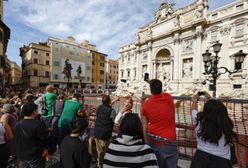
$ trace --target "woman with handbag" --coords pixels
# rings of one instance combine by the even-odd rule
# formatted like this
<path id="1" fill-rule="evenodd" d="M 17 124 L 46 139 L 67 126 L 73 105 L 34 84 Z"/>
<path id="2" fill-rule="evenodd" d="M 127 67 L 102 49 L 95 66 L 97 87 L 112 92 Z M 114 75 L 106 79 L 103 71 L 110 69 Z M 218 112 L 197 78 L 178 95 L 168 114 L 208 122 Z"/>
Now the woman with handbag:
<path id="1" fill-rule="evenodd" d="M 1 153 L 0 160 L 0 167 L 5 168 L 7 166 L 9 157 L 10 155 L 10 149 L 8 143 L 9 141 L 13 140 L 14 136 L 10 126 L 9 125 L 7 121 L 2 118 L 0 120 L 0 155 Z"/>
<path id="2" fill-rule="evenodd" d="M 195 130 L 197 143 L 197 149 L 191 163 L 191 168 L 232 168 L 231 155 L 231 146 L 236 135 L 233 129 L 234 126 L 232 120 L 229 118 L 227 110 L 223 103 L 219 100 L 215 99 L 211 99 L 210 95 L 206 92 L 204 92 L 205 98 L 209 99 L 204 105 L 203 112 L 199 112 L 197 109 L 197 103 L 199 99 L 200 94 L 195 95 L 192 100 L 193 104 L 192 105 L 192 119 L 195 126 Z"/>

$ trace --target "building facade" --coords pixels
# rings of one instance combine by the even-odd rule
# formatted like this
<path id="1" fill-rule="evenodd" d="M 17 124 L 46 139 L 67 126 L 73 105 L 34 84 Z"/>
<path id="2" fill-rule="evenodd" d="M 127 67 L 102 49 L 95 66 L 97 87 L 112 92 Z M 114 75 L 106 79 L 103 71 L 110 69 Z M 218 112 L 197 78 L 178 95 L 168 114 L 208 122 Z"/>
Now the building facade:
<path id="1" fill-rule="evenodd" d="M 83 43 L 79 45 L 73 37 L 69 37 L 66 39 L 59 39 L 51 37 L 48 39 L 48 43 L 51 48 L 51 63 L 50 70 L 51 74 L 50 79 L 50 83 L 57 87 L 61 87 L 64 88 L 68 86 L 71 87 L 76 88 L 80 87 L 82 88 L 89 87 L 91 86 L 92 78 L 92 58 L 90 50 L 83 46 Z M 68 64 L 71 69 L 70 74 L 71 78 L 67 78 L 67 77 L 64 72 L 65 70 L 66 64 L 67 66 Z M 81 73 L 78 73 L 78 69 L 81 69 Z"/>
<path id="2" fill-rule="evenodd" d="M 22 60 L 22 76 L 21 83 L 26 86 L 37 87 L 43 87 L 49 84 L 50 76 L 50 66 L 51 62 L 50 61 L 51 57 L 50 52 L 50 47 L 46 44 L 48 43 L 37 43 L 39 44 L 34 43 L 30 43 L 29 45 L 21 47 L 20 50 L 20 56 Z"/>
<path id="3" fill-rule="evenodd" d="M 119 64 L 117 60 L 113 60 L 113 59 L 106 58 L 106 65 L 105 63 L 106 67 L 106 88 L 111 88 L 109 89 L 113 88 L 113 89 L 117 87 L 118 79 L 118 64 Z"/>
<path id="4" fill-rule="evenodd" d="M 6 67 L 6 58 L 5 54 L 7 49 L 8 41 L 10 38 L 10 30 L 7 25 L 3 22 L 3 4 L 4 6 L 3 0 L 0 0 L 0 85 L 2 86 L 6 83 L 5 76 L 4 74 L 8 72 L 8 67 Z"/>
<path id="5" fill-rule="evenodd" d="M 106 59 L 107 55 L 103 53 L 101 53 L 95 50 L 91 50 L 92 56 L 92 88 L 101 89 L 105 88 L 106 86 L 106 67 L 105 69 Z"/>
<path id="6" fill-rule="evenodd" d="M 22 75 L 22 71 L 21 67 L 20 67 L 15 63 L 17 62 L 10 61 L 10 69 L 11 67 L 10 73 L 10 77 L 11 77 L 10 81 L 10 85 L 15 85 L 20 84 Z"/>
<path id="7" fill-rule="evenodd" d="M 159 78 L 163 83 L 164 89 L 178 94 L 185 92 L 185 90 L 209 90 L 208 84 L 203 86 L 202 83 L 207 77 L 203 75 L 204 71 L 204 65 L 202 55 L 207 49 L 213 53 L 212 45 L 218 41 L 222 44 L 222 48 L 219 54 L 220 58 L 219 63 L 220 67 L 224 66 L 231 70 L 236 70 L 234 54 L 241 50 L 245 53 L 248 53 L 248 0 L 238 0 L 232 3 L 210 12 L 208 10 L 208 0 L 196 0 L 195 2 L 183 8 L 174 10 L 173 4 L 165 3 L 161 3 L 159 10 L 155 14 L 154 21 L 145 26 L 140 28 L 137 33 L 135 42 L 119 48 L 119 83 L 121 83 L 121 79 L 126 79 L 129 87 L 142 90 L 147 89 L 148 85 L 143 80 L 145 73 L 149 73 L 150 78 Z M 230 75 L 226 74 L 221 75 L 217 81 L 217 95 L 239 93 L 248 90 L 248 56 L 246 56 L 244 61 L 239 69 L 239 73 Z"/>

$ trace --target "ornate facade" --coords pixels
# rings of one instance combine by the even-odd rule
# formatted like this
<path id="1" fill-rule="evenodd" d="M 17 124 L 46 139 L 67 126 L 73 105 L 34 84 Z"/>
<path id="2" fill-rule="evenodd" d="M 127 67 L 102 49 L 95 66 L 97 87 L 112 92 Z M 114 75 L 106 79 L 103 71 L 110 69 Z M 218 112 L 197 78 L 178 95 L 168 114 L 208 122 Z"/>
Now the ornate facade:
<path id="1" fill-rule="evenodd" d="M 88 49 L 82 44 L 77 43 L 75 39 L 71 36 L 66 39 L 59 39 L 51 37 L 48 38 L 48 43 L 51 49 L 51 57 L 50 62 L 51 60 L 50 73 L 51 71 L 50 79 L 50 83 L 57 87 L 59 87 L 66 88 L 67 86 L 77 88 L 79 87 L 84 88 L 91 85 L 92 73 L 92 55 Z M 65 69 L 66 64 L 69 64 L 71 68 L 70 73 L 70 77 L 72 77 L 68 79 L 64 73 L 63 73 Z M 78 68 L 81 67 L 81 73 L 78 73 Z"/>
<path id="2" fill-rule="evenodd" d="M 248 53 L 248 0 L 238 0 L 232 3 L 210 12 L 208 10 L 208 0 L 196 0 L 195 2 L 183 8 L 174 10 L 173 4 L 166 3 L 162 3 L 159 9 L 155 14 L 154 21 L 150 23 L 146 26 L 139 29 L 136 35 L 136 39 L 134 43 L 124 46 L 119 49 L 119 86 L 121 86 L 121 79 L 126 79 L 127 83 L 125 87 L 131 88 L 135 90 L 146 90 L 149 86 L 143 81 L 144 73 L 149 73 L 150 78 L 159 78 L 163 83 L 164 89 L 175 94 L 182 94 L 187 91 L 202 90 L 208 90 L 209 83 L 202 85 L 202 83 L 207 77 L 203 75 L 204 69 L 204 65 L 202 55 L 208 48 L 213 53 L 212 45 L 218 41 L 223 44 L 219 54 L 220 58 L 219 62 L 219 66 L 224 66 L 231 70 L 235 70 L 235 61 L 234 54 L 241 50 L 245 53 Z M 225 74 L 221 75 L 217 82 L 217 95 L 221 96 L 223 93 L 228 94 L 247 92 L 248 86 L 248 56 L 246 56 L 239 73 L 231 75 Z"/>

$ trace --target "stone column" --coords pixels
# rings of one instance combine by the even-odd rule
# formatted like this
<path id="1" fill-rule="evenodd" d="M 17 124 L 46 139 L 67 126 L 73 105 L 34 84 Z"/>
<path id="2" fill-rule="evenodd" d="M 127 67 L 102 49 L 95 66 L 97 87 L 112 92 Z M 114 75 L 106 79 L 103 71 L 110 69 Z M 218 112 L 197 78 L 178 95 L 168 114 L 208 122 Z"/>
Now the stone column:
<path id="1" fill-rule="evenodd" d="M 151 77 L 152 71 L 152 42 L 150 42 L 152 41 L 148 42 L 148 57 L 147 72 L 148 72 L 150 77 Z"/>
<path id="2" fill-rule="evenodd" d="M 137 82 L 141 82 L 142 73 L 142 69 L 141 60 L 142 59 L 140 55 L 140 47 L 137 47 L 136 50 L 137 59 L 136 62 L 137 60 L 136 66 L 137 64 L 137 75 L 136 73 L 137 77 L 136 79 L 139 81 Z"/>
<path id="3" fill-rule="evenodd" d="M 179 80 L 179 69 L 180 71 L 179 64 L 180 66 L 179 61 L 179 57 L 180 59 L 179 54 L 180 49 L 179 46 L 179 41 L 180 43 L 179 39 L 179 35 L 177 32 L 174 37 L 174 59 L 173 64 L 177 66 L 173 68 L 174 72 L 173 71 L 174 75 L 174 80 Z"/>
<path id="4" fill-rule="evenodd" d="M 151 77 L 152 78 L 154 78 L 155 80 L 156 76 L 156 61 L 154 59 L 153 64 L 153 71 Z"/>
<path id="5" fill-rule="evenodd" d="M 198 26 L 196 29 L 195 36 L 195 45 L 194 49 L 193 66 L 193 79 L 200 79 L 201 77 L 201 73 L 203 72 L 202 69 L 203 68 L 201 63 L 202 61 L 202 35 L 203 31 L 202 26 Z"/>

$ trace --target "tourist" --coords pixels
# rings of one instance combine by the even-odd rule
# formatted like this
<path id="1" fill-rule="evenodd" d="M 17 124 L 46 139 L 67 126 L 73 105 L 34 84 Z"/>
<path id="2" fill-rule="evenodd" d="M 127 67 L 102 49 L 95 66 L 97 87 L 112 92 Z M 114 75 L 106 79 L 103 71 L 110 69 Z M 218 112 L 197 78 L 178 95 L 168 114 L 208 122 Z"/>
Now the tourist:
<path id="1" fill-rule="evenodd" d="M 150 89 L 152 95 L 149 99 L 144 102 L 141 112 L 141 119 L 143 127 L 144 136 L 146 140 L 148 145 L 152 147 L 156 154 L 158 161 L 159 167 L 164 168 L 177 168 L 178 156 L 176 137 L 175 115 L 175 111 L 173 101 L 173 99 L 171 95 L 167 93 L 162 93 L 162 83 L 159 79 L 154 79 L 149 81 Z"/>
<path id="2" fill-rule="evenodd" d="M 77 93 L 74 93 L 72 98 L 65 101 L 63 109 L 63 111 L 60 118 L 58 122 L 59 134 L 59 144 L 60 144 L 65 136 L 70 134 L 70 122 L 76 119 L 77 116 L 81 116 L 83 115 L 82 113 L 83 107 L 82 103 L 80 103 L 79 99 L 81 98 L 81 94 Z"/>
<path id="3" fill-rule="evenodd" d="M 136 168 L 146 167 L 153 168 L 158 167 L 157 162 L 156 156 L 153 150 L 147 145 L 145 143 L 143 136 L 143 134 L 141 122 L 138 116 L 138 115 L 131 113 L 126 113 L 121 122 L 120 127 L 120 133 L 118 137 L 110 143 L 109 147 L 105 155 L 104 160 L 104 168 L 113 167 L 132 167 Z"/>
<path id="4" fill-rule="evenodd" d="M 106 95 L 105 94 L 102 98 L 102 105 L 101 105 L 97 108 L 96 115 L 96 120 L 94 130 L 93 132 L 95 139 L 97 154 L 98 158 L 97 159 L 99 168 L 103 168 L 103 159 L 107 149 L 110 142 L 110 138 L 112 137 L 112 133 L 114 124 L 115 116 L 116 118 L 116 113 L 114 109 L 112 108 L 111 107 L 111 101 L 110 96 Z"/>
<path id="5" fill-rule="evenodd" d="M 132 113 L 133 103 L 132 97 L 130 96 L 128 96 L 124 98 L 123 107 L 118 113 L 116 117 L 114 122 L 116 123 L 114 124 L 120 125 L 121 121 L 125 114 L 130 113 Z"/>
<path id="6" fill-rule="evenodd" d="M 48 110 L 44 115 L 43 113 L 42 117 L 47 127 L 50 129 L 52 128 L 52 122 L 55 112 L 55 103 L 57 99 L 57 95 L 54 93 L 55 89 L 54 86 L 50 85 L 49 84 L 46 88 L 45 101 L 46 106 L 47 106 Z"/>
<path id="7" fill-rule="evenodd" d="M 204 92 L 208 100 L 205 104 L 203 108 L 203 112 L 199 112 L 197 107 L 197 103 L 199 99 L 199 95 L 197 94 L 193 97 L 192 102 L 193 102 L 192 107 L 192 119 L 195 126 L 196 137 L 197 143 L 197 149 L 191 163 L 191 168 L 200 168 L 198 167 L 205 168 L 232 168 L 230 144 L 232 144 L 234 139 L 237 136 L 233 130 L 234 126 L 231 119 L 229 118 L 227 110 L 224 104 L 219 100 L 214 99 L 210 99 L 210 95 L 206 92 Z"/>
<path id="8" fill-rule="evenodd" d="M 12 132 L 14 132 L 14 129 L 16 125 L 18 118 L 17 113 L 16 115 L 16 110 L 14 106 L 15 105 L 9 104 L 4 104 L 1 111 L 4 114 L 1 117 L 1 119 L 7 123 L 10 127 Z M 8 142 L 9 152 L 10 150 L 10 154 L 15 160 L 16 156 L 16 152 L 15 148 L 16 150 L 14 139 Z"/>
<path id="9" fill-rule="evenodd" d="M 9 157 L 10 157 L 11 152 L 9 146 L 8 142 L 12 141 L 14 137 L 13 133 L 9 124 L 8 125 L 7 117 L 3 118 L 0 116 L 1 120 L 0 118 L 0 166 L 1 168 L 5 168 L 7 166 Z"/>
<path id="10" fill-rule="evenodd" d="M 64 168 L 88 168 L 90 167 L 91 157 L 85 144 L 81 142 L 79 138 L 86 132 L 88 125 L 88 124 L 87 120 L 83 119 L 78 119 L 76 120 L 71 122 L 70 127 L 71 131 L 70 135 L 66 136 L 63 140 L 60 147 L 60 155 L 62 166 Z"/>
<path id="11" fill-rule="evenodd" d="M 44 168 L 45 166 L 45 159 L 44 155 L 47 147 L 46 143 L 49 138 L 50 134 L 44 123 L 41 120 L 37 119 L 38 114 L 37 109 L 38 108 L 36 104 L 32 103 L 28 103 L 28 104 L 23 105 L 22 112 L 24 116 L 24 119 L 19 121 L 16 125 L 15 130 L 14 128 L 15 136 L 16 150 L 17 154 L 17 158 L 19 161 L 19 168 Z"/>

